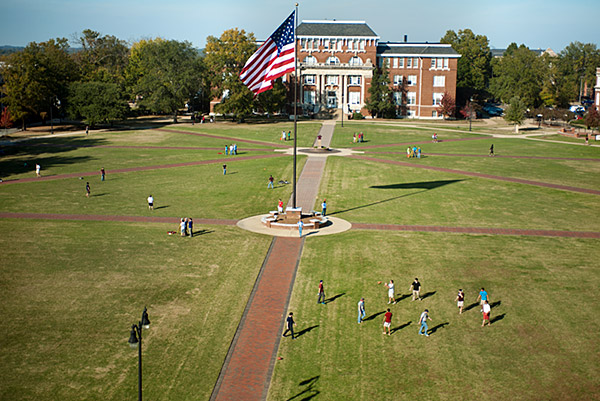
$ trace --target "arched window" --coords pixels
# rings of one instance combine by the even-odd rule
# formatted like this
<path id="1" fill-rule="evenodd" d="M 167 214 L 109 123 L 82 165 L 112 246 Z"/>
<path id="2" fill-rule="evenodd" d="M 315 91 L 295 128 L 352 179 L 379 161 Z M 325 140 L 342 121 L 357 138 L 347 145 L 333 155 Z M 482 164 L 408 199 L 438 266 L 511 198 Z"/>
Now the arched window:
<path id="1" fill-rule="evenodd" d="M 308 56 L 304 59 L 304 63 L 308 65 L 313 65 L 317 63 L 317 61 L 315 57 L 313 56 Z"/>
<path id="2" fill-rule="evenodd" d="M 335 65 L 340 64 L 340 62 L 338 58 L 334 56 L 332 56 L 327 59 L 326 64 L 331 65 Z"/>
<path id="3" fill-rule="evenodd" d="M 352 66 L 359 66 L 363 64 L 362 59 L 358 57 L 354 56 L 356 57 L 352 57 L 349 61 L 349 65 Z"/>

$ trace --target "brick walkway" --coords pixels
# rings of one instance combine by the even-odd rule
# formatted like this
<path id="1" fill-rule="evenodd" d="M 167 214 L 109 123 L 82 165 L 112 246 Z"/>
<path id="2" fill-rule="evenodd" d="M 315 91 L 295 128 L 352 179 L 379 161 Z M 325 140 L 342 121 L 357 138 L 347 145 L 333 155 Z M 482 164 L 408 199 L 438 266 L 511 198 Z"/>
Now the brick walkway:
<path id="1" fill-rule="evenodd" d="M 135 167 L 129 168 L 107 170 L 108 175 L 109 174 L 142 171 L 180 167 L 202 165 L 208 164 L 223 163 L 231 164 L 233 161 L 238 161 L 276 157 L 280 157 L 284 155 L 275 153 L 274 154 L 247 156 L 238 156 L 223 158 L 208 160 L 161 165 Z M 19 183 L 35 182 L 71 178 L 100 175 L 98 171 L 91 172 L 83 172 L 67 174 L 62 174 L 47 176 L 4 180 L 0 185 Z"/>
<path id="2" fill-rule="evenodd" d="M 504 235 L 539 236 L 563 237 L 578 238 L 600 238 L 600 232 L 569 231 L 555 230 L 514 229 L 502 228 L 457 227 L 431 226 L 408 225 L 375 224 L 363 223 L 352 223 L 352 229 L 400 231 L 435 232 L 458 233 L 477 234 Z"/>
<path id="3" fill-rule="evenodd" d="M 401 143 L 389 144 L 385 144 L 367 145 L 353 148 L 359 152 L 360 150 L 369 149 L 390 147 L 405 146 L 411 146 L 419 144 L 423 144 L 432 143 L 432 140 L 427 140 L 423 141 L 418 141 Z M 449 142 L 466 141 L 487 139 L 489 137 L 476 137 L 472 138 L 461 138 L 451 139 L 439 140 L 439 143 L 444 142 Z"/>
<path id="4" fill-rule="evenodd" d="M 600 195 L 600 191 L 591 189 L 568 186 L 529 180 L 479 173 L 460 170 L 429 166 L 406 162 L 382 159 L 364 156 L 354 155 L 348 157 L 356 159 L 364 160 L 397 165 L 408 167 L 419 168 L 431 170 L 476 177 L 524 184 L 557 189 L 568 191 L 590 194 L 596 195 Z"/>
<path id="5" fill-rule="evenodd" d="M 284 321 L 302 249 L 303 239 L 275 237 L 272 243 L 231 345 L 210 400 L 262 400 L 266 397 L 283 328 Z"/>
<path id="6" fill-rule="evenodd" d="M 261 141 L 252 140 L 236 138 L 215 135 L 196 132 L 177 130 L 168 129 L 160 128 L 155 129 L 155 131 L 175 133 L 206 137 L 220 139 L 224 140 L 227 143 L 236 142 L 249 143 L 259 145 L 268 146 L 274 148 L 290 147 L 285 144 L 278 144 Z"/>
<path id="7" fill-rule="evenodd" d="M 581 161 L 600 162 L 600 158 L 582 158 L 560 157 L 527 156 L 499 155 L 496 154 L 494 158 L 526 159 L 547 160 L 566 160 Z M 429 152 L 425 155 L 429 156 L 460 157 L 490 158 L 488 154 L 460 154 L 452 153 L 454 154 L 444 153 L 431 153 Z M 368 151 L 364 153 L 381 154 L 397 154 L 406 155 L 406 151 L 376 151 L 374 152 Z"/>

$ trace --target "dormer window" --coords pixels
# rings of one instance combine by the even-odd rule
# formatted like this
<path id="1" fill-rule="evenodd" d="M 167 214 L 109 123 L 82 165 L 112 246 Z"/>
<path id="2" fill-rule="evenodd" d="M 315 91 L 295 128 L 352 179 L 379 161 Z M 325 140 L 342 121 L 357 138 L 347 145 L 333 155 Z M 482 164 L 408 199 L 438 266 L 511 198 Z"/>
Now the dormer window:
<path id="1" fill-rule="evenodd" d="M 317 62 L 316 58 L 313 56 L 307 56 L 304 60 L 303 62 L 307 65 L 315 65 Z"/>
<path id="2" fill-rule="evenodd" d="M 355 56 L 355 57 L 350 58 L 349 63 L 350 66 L 361 66 L 363 63 L 361 58 Z"/>
<path id="3" fill-rule="evenodd" d="M 327 59 L 326 64 L 331 65 L 336 65 L 340 64 L 340 62 L 338 58 L 334 56 L 331 56 Z"/>

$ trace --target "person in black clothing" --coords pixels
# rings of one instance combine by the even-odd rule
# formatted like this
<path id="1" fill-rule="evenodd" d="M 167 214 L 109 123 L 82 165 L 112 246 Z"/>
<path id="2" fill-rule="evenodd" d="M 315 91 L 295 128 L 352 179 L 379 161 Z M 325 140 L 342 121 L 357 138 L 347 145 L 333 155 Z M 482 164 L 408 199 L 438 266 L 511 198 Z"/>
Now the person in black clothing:
<path id="1" fill-rule="evenodd" d="M 285 337 L 288 331 L 291 332 L 291 337 L 292 339 L 296 338 L 294 336 L 293 326 L 296 324 L 293 318 L 293 314 L 291 311 L 286 319 L 286 327 L 287 327 L 282 336 Z"/>
<path id="2" fill-rule="evenodd" d="M 409 289 L 409 290 L 412 289 L 412 301 L 414 301 L 417 297 L 420 301 L 421 300 L 420 295 L 420 288 L 421 284 L 419 283 L 418 278 L 415 278 L 414 282 L 412 283 L 410 288 Z"/>
<path id="3" fill-rule="evenodd" d="M 490 149 L 489 156 L 494 156 L 494 146 L 495 145 L 491 144 Z"/>

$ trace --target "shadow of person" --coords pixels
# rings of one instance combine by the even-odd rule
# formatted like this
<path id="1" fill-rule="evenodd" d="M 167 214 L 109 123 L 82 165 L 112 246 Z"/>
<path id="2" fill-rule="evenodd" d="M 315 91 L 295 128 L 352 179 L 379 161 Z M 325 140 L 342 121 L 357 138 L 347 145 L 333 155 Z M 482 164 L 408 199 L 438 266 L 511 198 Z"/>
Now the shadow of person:
<path id="1" fill-rule="evenodd" d="M 376 317 L 385 313 L 385 311 L 381 311 L 381 312 L 376 313 L 369 316 L 364 319 L 363 320 L 363 321 L 367 321 L 375 319 Z"/>
<path id="2" fill-rule="evenodd" d="M 213 231 L 215 230 L 211 230 L 201 229 L 203 230 L 194 231 L 193 234 L 194 237 L 199 235 L 203 235 L 211 233 L 215 232 Z"/>
<path id="3" fill-rule="evenodd" d="M 474 308 L 479 305 L 479 302 L 475 302 L 463 308 L 463 312 L 465 312 L 469 310 Z"/>
<path id="4" fill-rule="evenodd" d="M 428 292 L 424 294 L 421 296 L 421 300 L 423 300 L 436 294 L 436 291 L 432 291 L 434 292 Z"/>
<path id="5" fill-rule="evenodd" d="M 314 388 L 320 377 L 321 376 L 314 376 L 314 377 L 304 380 L 299 383 L 299 386 L 307 386 L 306 388 L 297 394 L 287 399 L 287 401 L 291 401 L 299 398 L 300 397 L 304 397 L 299 399 L 301 401 L 305 400 L 309 400 L 317 396 L 320 392 Z"/>
<path id="6" fill-rule="evenodd" d="M 163 208 L 167 208 L 170 206 L 168 205 L 164 205 L 160 206 L 154 207 L 154 210 L 163 209 Z"/>
<path id="7" fill-rule="evenodd" d="M 409 321 L 401 325 L 391 329 L 390 332 L 391 333 L 393 333 L 397 331 L 401 330 L 406 327 L 407 327 L 412 324 L 412 321 Z"/>
<path id="8" fill-rule="evenodd" d="M 318 325 L 315 325 L 308 327 L 296 333 L 295 334 L 295 338 L 297 338 L 309 332 L 318 327 L 320 326 Z"/>
<path id="9" fill-rule="evenodd" d="M 501 301 L 500 300 L 495 302 L 494 302 L 490 304 L 490 307 L 493 308 L 497 306 L 500 306 L 501 305 Z"/>
<path id="10" fill-rule="evenodd" d="M 405 299 L 410 297 L 410 294 L 407 294 L 403 295 L 395 299 L 395 302 L 399 302 Z"/>
<path id="11" fill-rule="evenodd" d="M 439 324 L 435 326 L 430 329 L 429 328 L 428 334 L 432 334 L 436 332 L 439 329 L 441 329 L 450 324 L 449 322 L 446 322 Z"/>
<path id="12" fill-rule="evenodd" d="M 503 314 L 493 317 L 490 320 L 490 324 L 497 322 L 501 320 L 505 317 L 506 314 L 504 312 Z"/>
<path id="13" fill-rule="evenodd" d="M 325 300 L 325 304 L 332 302 L 338 298 L 339 298 L 345 295 L 345 293 L 340 293 L 342 294 L 338 294 Z"/>

